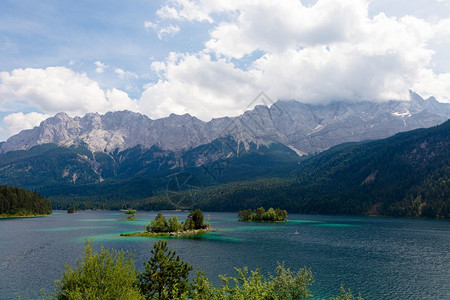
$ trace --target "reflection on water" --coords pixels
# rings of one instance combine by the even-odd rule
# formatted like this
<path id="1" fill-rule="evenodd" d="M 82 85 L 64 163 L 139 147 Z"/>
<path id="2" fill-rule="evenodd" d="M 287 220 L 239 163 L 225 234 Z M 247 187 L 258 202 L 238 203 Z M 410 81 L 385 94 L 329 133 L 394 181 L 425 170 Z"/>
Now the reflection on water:
<path id="1" fill-rule="evenodd" d="M 337 293 L 341 284 L 357 292 L 361 292 L 365 299 L 447 299 L 450 294 L 450 222 L 444 221 L 384 218 L 290 215 L 287 223 L 260 223 L 238 222 L 236 213 L 208 213 L 213 228 L 218 230 L 197 236 L 165 237 L 170 247 L 197 269 L 203 269 L 208 277 L 216 284 L 220 283 L 219 274 L 236 275 L 234 268 L 247 266 L 251 269 L 260 268 L 263 273 L 273 272 L 278 262 L 282 262 L 293 271 L 305 266 L 310 267 L 315 277 L 312 290 L 315 296 L 326 297 Z M 142 268 L 143 262 L 148 260 L 153 243 L 160 238 L 121 237 L 120 233 L 143 231 L 143 226 L 155 218 L 157 212 L 140 212 L 137 221 L 120 221 L 125 216 L 117 212 L 103 212 L 81 211 L 75 215 L 57 211 L 51 217 L 0 220 L 0 299 L 14 299 L 19 295 L 24 299 L 33 299 L 40 296 L 40 289 L 44 287 L 47 293 L 52 292 L 55 279 L 61 278 L 65 264 L 75 265 L 76 259 L 83 255 L 83 244 L 88 237 L 94 240 L 96 250 L 101 247 L 134 250 L 136 267 Z M 187 212 L 164 212 L 165 216 L 177 216 L 179 220 L 185 220 Z"/>

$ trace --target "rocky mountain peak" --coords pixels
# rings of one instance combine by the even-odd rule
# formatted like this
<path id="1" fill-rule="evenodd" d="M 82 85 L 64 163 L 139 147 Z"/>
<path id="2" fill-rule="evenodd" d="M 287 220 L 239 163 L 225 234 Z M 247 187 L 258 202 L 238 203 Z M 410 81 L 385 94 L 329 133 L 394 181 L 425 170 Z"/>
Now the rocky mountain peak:
<path id="1" fill-rule="evenodd" d="M 420 95 L 415 92 L 411 90 L 409 90 L 409 93 L 410 101 L 412 101 L 416 102 L 421 103 L 425 101 Z"/>
<path id="2" fill-rule="evenodd" d="M 306 153 L 322 151 L 340 143 L 382 138 L 390 136 L 396 133 L 422 127 L 429 127 L 442 123 L 450 118 L 450 104 L 440 103 L 432 97 L 426 100 L 410 90 L 410 101 L 392 101 L 380 103 L 370 102 L 350 103 L 336 102 L 325 105 L 315 105 L 302 103 L 295 101 L 278 101 L 270 107 L 259 105 L 237 117 L 216 118 L 206 123 L 188 114 L 179 115 L 173 114 L 165 118 L 153 120 L 144 115 L 128 111 L 109 112 L 103 115 L 96 113 L 89 113 L 82 117 L 73 118 L 62 112 L 42 122 L 38 127 L 20 132 L 0 145 L 0 152 L 29 149 L 33 146 L 48 143 L 55 143 L 65 146 L 84 144 L 93 152 L 108 152 L 121 151 L 139 145 L 144 148 L 156 146 L 164 150 L 180 151 L 208 143 L 219 137 L 229 136 L 246 146 L 251 143 L 268 145 L 275 142 L 283 143 L 298 153 Z"/>

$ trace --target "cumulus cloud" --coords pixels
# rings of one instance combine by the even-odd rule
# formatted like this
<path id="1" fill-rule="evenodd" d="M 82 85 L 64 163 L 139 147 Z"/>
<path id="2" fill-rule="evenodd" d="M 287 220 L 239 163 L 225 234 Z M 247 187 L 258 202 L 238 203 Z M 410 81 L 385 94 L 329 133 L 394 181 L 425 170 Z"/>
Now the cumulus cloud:
<path id="1" fill-rule="evenodd" d="M 36 69 L 32 68 L 22 69 L 17 69 L 10 72 L 0 72 L 0 104 L 8 104 L 9 102 L 22 101 L 33 107 L 37 108 L 41 111 L 52 114 L 63 111 L 71 115 L 82 115 L 88 112 L 98 112 L 102 113 L 117 109 L 125 109 L 137 111 L 137 101 L 131 99 L 122 91 L 115 89 L 105 91 L 100 88 L 97 82 L 93 81 L 84 73 L 77 73 L 70 69 L 63 67 L 49 67 L 45 69 Z"/>
<path id="2" fill-rule="evenodd" d="M 179 114 L 190 113 L 202 119 L 207 120 L 214 116 L 233 115 L 242 113 L 242 104 L 256 96 L 258 91 L 251 83 L 255 82 L 252 72 L 245 72 L 237 68 L 231 63 L 223 59 L 213 61 L 209 54 L 202 53 L 193 55 L 172 53 L 165 62 L 154 62 L 151 67 L 162 76 L 157 83 L 147 86 L 140 100 L 140 111 L 154 118 L 166 116 L 172 112 Z"/>
<path id="3" fill-rule="evenodd" d="M 319 0 L 312 5 L 305 6 L 298 0 L 271 1 L 263 0 L 256 2 L 251 0 L 209 1 L 173 0 L 157 12 L 158 17 L 165 20 L 211 22 L 210 37 L 203 50 L 197 53 L 171 53 L 165 61 L 153 62 L 152 69 L 161 77 L 159 81 L 146 87 L 140 102 L 141 110 L 152 116 L 164 116 L 171 112 L 181 113 L 188 112 L 206 119 L 221 115 L 241 113 L 246 106 L 260 91 L 264 91 L 274 99 L 295 99 L 303 102 L 322 103 L 338 100 L 354 101 L 369 100 L 375 101 L 396 100 L 407 100 L 409 88 L 423 95 L 434 95 L 440 101 L 450 101 L 450 82 L 448 73 L 441 74 L 435 73 L 429 64 L 436 52 L 428 46 L 430 42 L 447 38 L 449 19 L 442 19 L 432 23 L 413 16 L 389 17 L 383 13 L 369 16 L 367 0 Z M 250 59 L 246 68 L 242 68 L 241 62 Z M 219 15 L 218 23 L 214 18 Z"/>
<path id="4" fill-rule="evenodd" d="M 358 33 L 357 30 L 363 25 L 367 12 L 367 5 L 361 1 L 320 0 L 312 7 L 304 7 L 299 0 L 286 0 L 282 2 L 264 1 L 258 4 L 247 1 L 241 4 L 236 4 L 236 8 L 240 12 L 237 17 L 227 22 L 220 23 L 211 33 L 211 38 L 206 44 L 207 49 L 217 54 L 235 58 L 239 58 L 256 50 L 261 50 L 269 52 L 283 52 L 289 49 L 342 42 L 354 37 Z"/>
<path id="5" fill-rule="evenodd" d="M 21 112 L 10 114 L 4 117 L 3 121 L 6 126 L 8 131 L 10 135 L 16 134 L 25 129 L 29 129 L 39 125 L 42 121 L 52 116 L 51 115 L 38 113 L 36 112 L 32 112 L 25 114 Z"/>

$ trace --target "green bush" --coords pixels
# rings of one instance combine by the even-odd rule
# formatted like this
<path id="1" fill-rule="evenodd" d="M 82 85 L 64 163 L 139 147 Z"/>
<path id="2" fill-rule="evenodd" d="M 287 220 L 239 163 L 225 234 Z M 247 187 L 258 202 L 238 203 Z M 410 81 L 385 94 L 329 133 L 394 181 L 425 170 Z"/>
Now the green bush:
<path id="1" fill-rule="evenodd" d="M 74 269 L 68 264 L 62 279 L 56 282 L 57 289 L 55 295 L 56 299 L 72 300 L 93 299 L 109 299 L 113 300 L 120 299 L 126 300 L 145 299 L 139 292 L 136 283 L 138 273 L 134 265 L 133 254 L 122 250 L 118 251 L 114 250 L 110 251 L 101 248 L 100 253 L 93 252 L 93 242 L 86 242 L 85 247 L 85 256 L 81 261 L 77 259 L 77 264 Z"/>
<path id="2" fill-rule="evenodd" d="M 293 274 L 290 270 L 285 268 L 284 265 L 278 265 L 276 272 L 276 276 L 271 276 L 267 279 L 261 274 L 259 270 L 249 272 L 247 266 L 242 269 L 235 268 L 239 276 L 235 277 L 218 276 L 222 279 L 224 284 L 220 288 L 216 288 L 209 282 L 210 281 L 199 272 L 191 288 L 190 295 L 193 299 L 215 299 L 219 300 L 234 299 L 275 300 L 306 299 L 312 297 L 309 288 L 312 282 L 312 274 L 310 270 L 304 268 Z"/>

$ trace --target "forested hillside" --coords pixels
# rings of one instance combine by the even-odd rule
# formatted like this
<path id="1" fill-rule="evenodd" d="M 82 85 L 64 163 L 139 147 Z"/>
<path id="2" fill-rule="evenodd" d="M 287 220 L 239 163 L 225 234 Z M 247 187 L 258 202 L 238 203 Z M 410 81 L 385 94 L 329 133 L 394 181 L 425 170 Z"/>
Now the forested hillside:
<path id="1" fill-rule="evenodd" d="M 183 195 L 177 195 L 178 199 L 191 197 L 194 205 L 204 210 L 224 210 L 233 211 L 261 206 L 279 207 L 291 212 L 333 214 L 382 215 L 439 218 L 450 218 L 450 120 L 441 125 L 427 129 L 421 129 L 398 134 L 388 139 L 351 145 L 341 145 L 324 152 L 301 163 L 289 179 L 261 179 L 254 181 L 235 182 L 187 192 Z M 165 197 L 152 197 L 139 205 L 143 208 L 151 209 L 153 205 L 160 206 L 165 201 Z M 176 198 L 166 198 L 168 208 L 177 204 Z"/>
<path id="2" fill-rule="evenodd" d="M 51 205 L 49 200 L 34 192 L 29 191 L 15 187 L 10 187 L 2 185 L 0 188 L 0 216 L 20 216 L 43 215 L 47 215 L 52 213 Z"/>
<path id="3" fill-rule="evenodd" d="M 85 147 L 62 147 L 55 144 L 48 144 L 36 146 L 28 150 L 12 151 L 0 155 L 0 183 L 37 191 L 41 194 L 52 199 L 53 203 L 66 210 L 65 203 L 76 201 L 95 203 L 99 207 L 106 208 L 113 203 L 147 198 L 165 190 L 171 177 L 183 172 L 187 172 L 196 178 L 196 186 L 200 187 L 240 180 L 246 180 L 262 177 L 284 176 L 289 173 L 301 159 L 293 150 L 279 143 L 275 143 L 268 146 L 251 144 L 246 148 L 230 138 L 216 139 L 211 143 L 200 146 L 181 153 L 162 150 L 156 146 L 148 149 L 137 146 L 121 152 L 108 153 L 98 152 L 92 153 Z"/>

